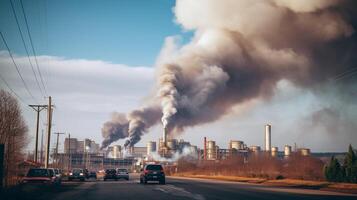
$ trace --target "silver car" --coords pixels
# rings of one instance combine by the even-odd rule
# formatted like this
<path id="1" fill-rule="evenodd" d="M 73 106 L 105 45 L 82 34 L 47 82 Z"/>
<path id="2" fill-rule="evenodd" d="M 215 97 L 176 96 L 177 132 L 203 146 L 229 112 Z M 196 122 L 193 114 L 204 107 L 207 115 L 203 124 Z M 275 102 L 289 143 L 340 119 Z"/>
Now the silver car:
<path id="1" fill-rule="evenodd" d="M 123 168 L 118 168 L 117 170 L 116 168 L 117 174 L 117 178 L 119 179 L 123 178 L 124 179 L 129 180 L 129 173 L 127 169 Z"/>

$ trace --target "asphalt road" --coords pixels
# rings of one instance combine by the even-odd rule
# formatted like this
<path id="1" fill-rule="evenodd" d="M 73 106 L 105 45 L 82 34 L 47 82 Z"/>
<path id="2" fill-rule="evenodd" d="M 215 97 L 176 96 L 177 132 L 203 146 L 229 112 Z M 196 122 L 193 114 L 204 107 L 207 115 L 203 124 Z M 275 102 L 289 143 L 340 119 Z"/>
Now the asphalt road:
<path id="1" fill-rule="evenodd" d="M 138 175 L 132 174 L 129 181 L 122 180 L 118 181 L 87 181 L 83 183 L 79 182 L 64 182 L 60 188 L 28 188 L 19 192 L 8 193 L 8 197 L 3 196 L 0 199 L 25 199 L 48 200 L 52 199 L 57 200 L 95 200 L 128 199 L 137 200 L 141 199 L 150 200 L 164 199 L 173 200 L 189 199 L 200 200 L 223 199 L 249 199 L 247 200 L 262 199 L 266 200 L 275 199 L 333 199 L 357 199 L 357 195 L 353 195 L 324 191 L 303 189 L 271 187 L 253 184 L 238 183 L 223 181 L 183 178 L 167 178 L 167 185 L 160 185 L 156 183 L 150 183 L 146 185 L 139 184 Z"/>

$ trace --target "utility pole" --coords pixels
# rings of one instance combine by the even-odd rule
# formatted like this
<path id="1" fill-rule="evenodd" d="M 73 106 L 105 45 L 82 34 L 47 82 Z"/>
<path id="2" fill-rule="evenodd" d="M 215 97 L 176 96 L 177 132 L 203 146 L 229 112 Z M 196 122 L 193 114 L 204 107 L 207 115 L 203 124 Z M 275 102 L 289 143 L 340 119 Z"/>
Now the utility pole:
<path id="1" fill-rule="evenodd" d="M 58 166 L 58 151 L 59 139 L 59 135 L 62 134 L 66 134 L 64 133 L 56 132 L 58 133 L 53 133 L 57 135 L 56 148 L 56 163 Z"/>
<path id="2" fill-rule="evenodd" d="M 71 143 L 70 141 L 71 137 L 70 139 L 70 135 L 69 133 L 68 140 L 68 173 L 70 171 L 71 159 L 70 142 Z"/>
<path id="3" fill-rule="evenodd" d="M 52 121 L 52 107 L 51 96 L 49 96 L 48 105 L 47 111 L 48 110 L 47 116 L 48 120 L 47 131 L 47 143 L 46 147 L 45 162 L 45 168 L 48 168 L 49 166 L 50 149 L 50 137 Z"/>
<path id="4" fill-rule="evenodd" d="M 40 162 L 42 166 L 43 163 L 43 151 L 44 153 L 43 144 L 43 137 L 44 131 L 42 128 L 41 141 L 41 145 L 40 150 L 41 148 L 40 153 Z"/>
<path id="5" fill-rule="evenodd" d="M 43 109 L 47 108 L 47 105 L 28 105 L 35 110 L 37 114 L 36 127 L 36 135 L 35 150 L 35 154 L 34 161 L 37 162 L 38 162 L 38 139 L 39 123 L 40 113 Z"/>

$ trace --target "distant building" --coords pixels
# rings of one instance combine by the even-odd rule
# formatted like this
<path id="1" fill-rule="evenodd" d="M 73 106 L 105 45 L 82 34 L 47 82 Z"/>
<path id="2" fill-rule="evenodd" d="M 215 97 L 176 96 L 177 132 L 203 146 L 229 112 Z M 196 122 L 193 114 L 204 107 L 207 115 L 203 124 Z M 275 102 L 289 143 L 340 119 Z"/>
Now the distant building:
<path id="1" fill-rule="evenodd" d="M 78 140 L 75 138 L 65 138 L 64 147 L 64 152 L 67 153 L 71 152 L 72 153 L 77 153 L 78 144 Z"/>
<path id="2" fill-rule="evenodd" d="M 64 147 L 64 151 L 65 153 L 69 153 L 70 152 L 71 154 L 78 153 L 86 153 L 84 152 L 91 153 L 98 153 L 100 149 L 99 144 L 95 143 L 95 141 L 91 140 L 86 138 L 84 141 L 78 141 L 78 139 L 76 138 L 65 138 Z"/>

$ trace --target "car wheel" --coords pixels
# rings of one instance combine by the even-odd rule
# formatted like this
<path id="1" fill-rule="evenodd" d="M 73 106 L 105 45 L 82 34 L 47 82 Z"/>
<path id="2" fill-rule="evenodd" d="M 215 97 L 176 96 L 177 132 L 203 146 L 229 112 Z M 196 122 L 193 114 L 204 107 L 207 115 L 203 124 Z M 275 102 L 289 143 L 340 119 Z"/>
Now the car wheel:
<path id="1" fill-rule="evenodd" d="M 72 178 L 68 178 L 68 181 L 72 181 Z"/>
<path id="2" fill-rule="evenodd" d="M 115 181 L 118 181 L 118 179 L 115 179 Z"/>
<path id="3" fill-rule="evenodd" d="M 164 185 L 165 183 L 165 179 L 161 180 L 160 179 L 159 184 L 160 184 Z"/>
<path id="4" fill-rule="evenodd" d="M 105 177 L 104 180 L 105 181 L 106 181 Z"/>
<path id="5" fill-rule="evenodd" d="M 144 184 L 147 184 L 147 181 L 144 177 Z"/>
<path id="6" fill-rule="evenodd" d="M 84 178 L 79 180 L 82 181 L 82 182 L 86 180 Z"/>
<path id="7" fill-rule="evenodd" d="M 143 181 L 140 177 L 140 184 L 143 184 Z"/>

